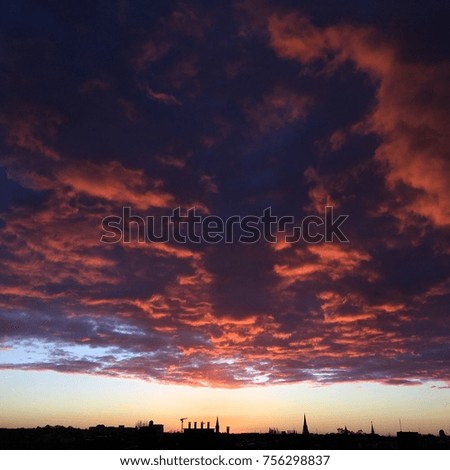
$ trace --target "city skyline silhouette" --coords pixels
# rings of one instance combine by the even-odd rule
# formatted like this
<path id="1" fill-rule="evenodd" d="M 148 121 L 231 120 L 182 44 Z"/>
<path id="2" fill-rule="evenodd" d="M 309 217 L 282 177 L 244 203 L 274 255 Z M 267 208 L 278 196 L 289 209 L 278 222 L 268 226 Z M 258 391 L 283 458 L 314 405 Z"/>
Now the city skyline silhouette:
<path id="1" fill-rule="evenodd" d="M 182 426 L 178 431 L 166 432 L 162 423 L 155 423 L 152 419 L 148 421 L 140 420 L 135 427 L 98 425 L 83 429 L 60 426 L 47 426 L 30 429 L 0 429 L 1 449 L 128 449 L 217 449 L 349 449 L 365 449 L 396 450 L 419 449 L 427 450 L 450 449 L 450 437 L 441 429 L 438 434 L 422 434 L 418 432 L 400 431 L 394 436 L 382 436 L 375 432 L 373 421 L 370 425 L 370 432 L 352 431 L 345 426 L 337 429 L 335 433 L 319 434 L 310 432 L 304 413 L 301 433 L 294 429 L 286 430 L 270 427 L 266 432 L 252 433 L 233 433 L 228 425 L 223 432 L 217 415 L 214 426 L 210 421 L 188 421 L 187 427 Z"/>

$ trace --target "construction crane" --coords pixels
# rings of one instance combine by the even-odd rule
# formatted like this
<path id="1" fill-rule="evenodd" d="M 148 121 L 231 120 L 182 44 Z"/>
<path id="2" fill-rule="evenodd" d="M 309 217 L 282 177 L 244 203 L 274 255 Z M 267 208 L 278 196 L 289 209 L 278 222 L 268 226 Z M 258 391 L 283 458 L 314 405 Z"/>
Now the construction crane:
<path id="1" fill-rule="evenodd" d="M 181 426 L 181 432 L 183 432 L 184 428 L 184 420 L 189 419 L 186 417 L 182 418 L 180 418 Z"/>

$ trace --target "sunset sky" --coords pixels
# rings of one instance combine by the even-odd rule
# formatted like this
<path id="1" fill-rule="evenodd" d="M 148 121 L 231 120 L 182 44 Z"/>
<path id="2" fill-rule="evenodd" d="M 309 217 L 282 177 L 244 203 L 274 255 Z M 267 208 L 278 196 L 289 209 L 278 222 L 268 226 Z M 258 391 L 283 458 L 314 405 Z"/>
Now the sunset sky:
<path id="1" fill-rule="evenodd" d="M 312 432 L 334 432 L 339 427 L 369 431 L 371 420 L 380 434 L 405 430 L 427 432 L 450 431 L 450 128 L 449 2 L 297 0 L 259 1 L 117 1 L 18 0 L 1 3 L 0 21 L 0 427 L 67 425 L 86 427 L 101 423 L 133 425 L 139 420 L 153 419 L 176 431 L 181 417 L 230 425 L 233 431 L 300 430 L 305 412 Z M 101 243 L 103 217 L 121 215 L 125 206 L 141 217 L 169 215 L 178 207 L 221 217 L 259 215 L 269 206 L 275 216 L 292 216 L 298 222 L 308 215 L 324 216 L 325 205 L 348 217 L 342 227 L 350 242 L 285 243 L 280 232 L 276 244 L 261 240 L 257 243 Z"/>

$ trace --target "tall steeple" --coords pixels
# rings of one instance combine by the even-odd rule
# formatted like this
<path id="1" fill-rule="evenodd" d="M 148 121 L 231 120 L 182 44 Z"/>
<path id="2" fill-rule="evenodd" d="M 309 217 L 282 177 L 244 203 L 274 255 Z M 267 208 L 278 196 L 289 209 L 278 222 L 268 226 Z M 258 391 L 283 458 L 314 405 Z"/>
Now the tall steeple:
<path id="1" fill-rule="evenodd" d="M 306 416 L 304 413 L 303 433 L 304 436 L 308 436 L 309 434 L 308 426 L 306 420 Z"/>
<path id="2" fill-rule="evenodd" d="M 218 416 L 216 419 L 215 432 L 218 433 L 220 432 L 220 428 Z"/>

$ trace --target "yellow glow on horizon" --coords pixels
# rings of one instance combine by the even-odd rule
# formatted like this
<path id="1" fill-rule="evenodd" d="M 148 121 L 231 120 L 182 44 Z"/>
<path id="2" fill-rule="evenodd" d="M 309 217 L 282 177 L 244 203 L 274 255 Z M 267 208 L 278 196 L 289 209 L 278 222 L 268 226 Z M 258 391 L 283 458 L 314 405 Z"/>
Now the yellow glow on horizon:
<path id="1" fill-rule="evenodd" d="M 0 427 L 32 427 L 58 424 L 83 428 L 99 424 L 135 426 L 136 422 L 153 420 L 164 425 L 167 432 L 180 430 L 180 417 L 189 417 L 185 422 L 210 422 L 212 427 L 218 415 L 222 431 L 229 425 L 232 432 L 267 432 L 269 427 L 300 432 L 304 413 L 306 414 L 310 431 L 322 433 L 335 432 L 337 428 L 347 426 L 349 430 L 369 432 L 371 420 L 377 432 L 381 434 L 394 433 L 399 430 L 399 418 L 404 429 L 436 434 L 442 429 L 449 431 L 450 406 L 448 400 L 448 391 L 429 384 L 414 386 L 390 386 L 372 383 L 349 383 L 320 386 L 309 384 L 268 385 L 232 389 L 195 387 L 179 385 L 168 385 L 129 379 L 121 379 L 75 374 L 63 374 L 52 372 L 2 371 L 0 375 L 0 406 L 1 416 Z"/>

